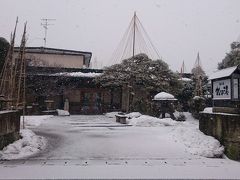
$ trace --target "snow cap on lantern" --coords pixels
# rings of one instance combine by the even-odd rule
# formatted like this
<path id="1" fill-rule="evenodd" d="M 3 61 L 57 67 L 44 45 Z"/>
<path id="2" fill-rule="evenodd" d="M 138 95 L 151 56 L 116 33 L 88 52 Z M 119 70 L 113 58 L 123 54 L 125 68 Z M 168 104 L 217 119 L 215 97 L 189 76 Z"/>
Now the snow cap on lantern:
<path id="1" fill-rule="evenodd" d="M 173 95 L 165 92 L 161 92 L 159 93 L 156 95 L 155 95 L 153 100 L 175 100 L 173 101 L 177 100 Z"/>

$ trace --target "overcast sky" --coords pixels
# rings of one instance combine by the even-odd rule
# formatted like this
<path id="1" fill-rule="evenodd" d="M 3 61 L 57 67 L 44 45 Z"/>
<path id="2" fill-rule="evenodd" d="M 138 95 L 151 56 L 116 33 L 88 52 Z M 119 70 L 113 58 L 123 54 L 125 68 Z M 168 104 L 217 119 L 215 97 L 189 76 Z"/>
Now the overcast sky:
<path id="1" fill-rule="evenodd" d="M 19 23 L 17 45 L 19 45 L 20 38 L 22 31 L 23 23 L 28 20 L 28 46 L 43 46 L 44 29 L 41 25 L 41 18 L 52 18 L 57 20 L 51 23 L 55 25 L 49 26 L 47 42 L 47 47 L 89 51 L 93 53 L 93 61 L 97 59 L 98 65 L 107 65 L 107 64 L 123 35 L 135 11 L 149 35 L 153 43 L 158 50 L 162 58 L 169 64 L 171 69 L 175 71 L 180 69 L 183 59 L 189 72 L 192 68 L 196 59 L 198 50 L 204 70 L 208 73 L 212 72 L 230 49 L 230 43 L 237 40 L 240 34 L 240 0 L 20 0 L 0 0 L 1 7 L 0 30 L 0 36 L 9 39 L 10 33 L 13 29 L 17 15 L 19 18 Z"/>

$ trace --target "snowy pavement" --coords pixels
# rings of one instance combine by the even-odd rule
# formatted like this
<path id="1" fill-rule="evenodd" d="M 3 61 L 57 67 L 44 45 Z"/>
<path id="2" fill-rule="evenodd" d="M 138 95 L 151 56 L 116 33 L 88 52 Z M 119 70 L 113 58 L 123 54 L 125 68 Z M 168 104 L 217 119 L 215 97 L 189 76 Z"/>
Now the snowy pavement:
<path id="1" fill-rule="evenodd" d="M 82 159 L 86 160 L 91 159 L 99 159 L 103 160 L 116 159 L 144 159 L 144 160 L 160 158 L 177 158 L 194 157 L 193 155 L 189 154 L 182 149 L 178 149 L 182 147 L 176 146 L 176 142 L 172 142 L 171 137 L 167 135 L 171 132 L 172 128 L 168 128 L 164 127 L 160 128 L 150 127 L 140 127 L 128 126 L 116 123 L 114 118 L 107 118 L 104 116 L 78 116 L 56 117 L 57 116 L 51 118 L 40 126 L 34 129 L 34 132 L 47 138 L 49 142 L 47 149 L 40 154 L 36 155 L 33 159 L 56 159 L 71 160 Z"/>
<path id="2" fill-rule="evenodd" d="M 59 178 L 192 178 L 233 178 L 238 179 L 240 176 L 240 163 L 226 159 L 214 158 L 207 158 L 203 156 L 213 155 L 222 150 L 215 140 L 211 137 L 206 136 L 197 131 L 198 122 L 190 118 L 188 122 L 173 122 L 169 119 L 159 120 L 145 116 L 134 118 L 129 122 L 132 126 L 119 124 L 115 122 L 115 118 L 109 118 L 105 116 L 66 116 L 62 117 L 54 116 L 39 119 L 37 117 L 26 120 L 26 126 L 35 132 L 37 135 L 42 136 L 47 140 L 46 148 L 39 153 L 25 158 L 7 161 L 0 161 L 0 179 Z M 143 121 L 148 118 L 148 123 Z M 219 150 L 214 153 L 214 149 Z M 155 127 L 149 127 L 150 124 Z"/>

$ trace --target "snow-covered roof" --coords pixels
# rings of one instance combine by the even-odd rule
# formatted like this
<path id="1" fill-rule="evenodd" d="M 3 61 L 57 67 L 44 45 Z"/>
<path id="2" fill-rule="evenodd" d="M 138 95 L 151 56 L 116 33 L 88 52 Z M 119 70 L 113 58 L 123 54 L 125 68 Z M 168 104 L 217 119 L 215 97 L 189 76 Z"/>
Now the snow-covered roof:
<path id="1" fill-rule="evenodd" d="M 165 92 L 161 92 L 159 93 L 156 95 L 155 95 L 153 100 L 176 100 L 178 99 L 174 99 L 176 98 L 171 94 Z"/>
<path id="2" fill-rule="evenodd" d="M 235 66 L 233 67 L 227 68 L 220 70 L 215 71 L 214 73 L 209 76 L 209 78 L 210 80 L 215 79 L 226 77 L 230 76 L 237 68 L 239 66 Z"/>
<path id="3" fill-rule="evenodd" d="M 62 49 L 53 48 L 41 47 L 26 47 L 25 50 L 26 53 L 32 53 L 49 54 L 53 54 L 70 55 L 77 55 L 88 56 L 92 56 L 92 53 L 91 52 L 81 51 L 74 50 Z M 14 51 L 17 52 L 20 50 L 20 47 L 14 47 Z"/>
<path id="4" fill-rule="evenodd" d="M 189 78 L 180 78 L 179 80 L 188 82 L 193 80 Z"/>
<path id="5" fill-rule="evenodd" d="M 51 75 L 54 76 L 61 76 L 76 77 L 96 77 L 101 75 L 103 73 L 98 73 L 90 72 L 86 73 L 80 72 L 65 72 L 63 73 L 56 73 Z"/>
<path id="6" fill-rule="evenodd" d="M 0 110 L 0 114 L 10 113 L 13 112 L 18 112 L 15 110 L 2 110 L 1 112 Z"/>

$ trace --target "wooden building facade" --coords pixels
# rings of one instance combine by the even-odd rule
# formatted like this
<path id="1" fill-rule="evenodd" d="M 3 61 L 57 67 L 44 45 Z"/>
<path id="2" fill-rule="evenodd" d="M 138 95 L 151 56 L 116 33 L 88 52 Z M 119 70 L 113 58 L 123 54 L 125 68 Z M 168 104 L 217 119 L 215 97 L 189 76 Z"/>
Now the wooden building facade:
<path id="1" fill-rule="evenodd" d="M 122 93 L 121 88 L 104 88 L 102 87 L 94 81 L 94 77 L 99 75 L 104 71 L 93 69 L 78 69 L 62 68 L 28 67 L 27 88 L 27 104 L 29 108 L 34 113 L 40 114 L 50 112 L 56 109 L 64 109 L 64 105 L 67 100 L 69 107 L 69 112 L 72 114 L 101 114 L 110 111 L 116 111 L 121 109 L 122 99 Z"/>

